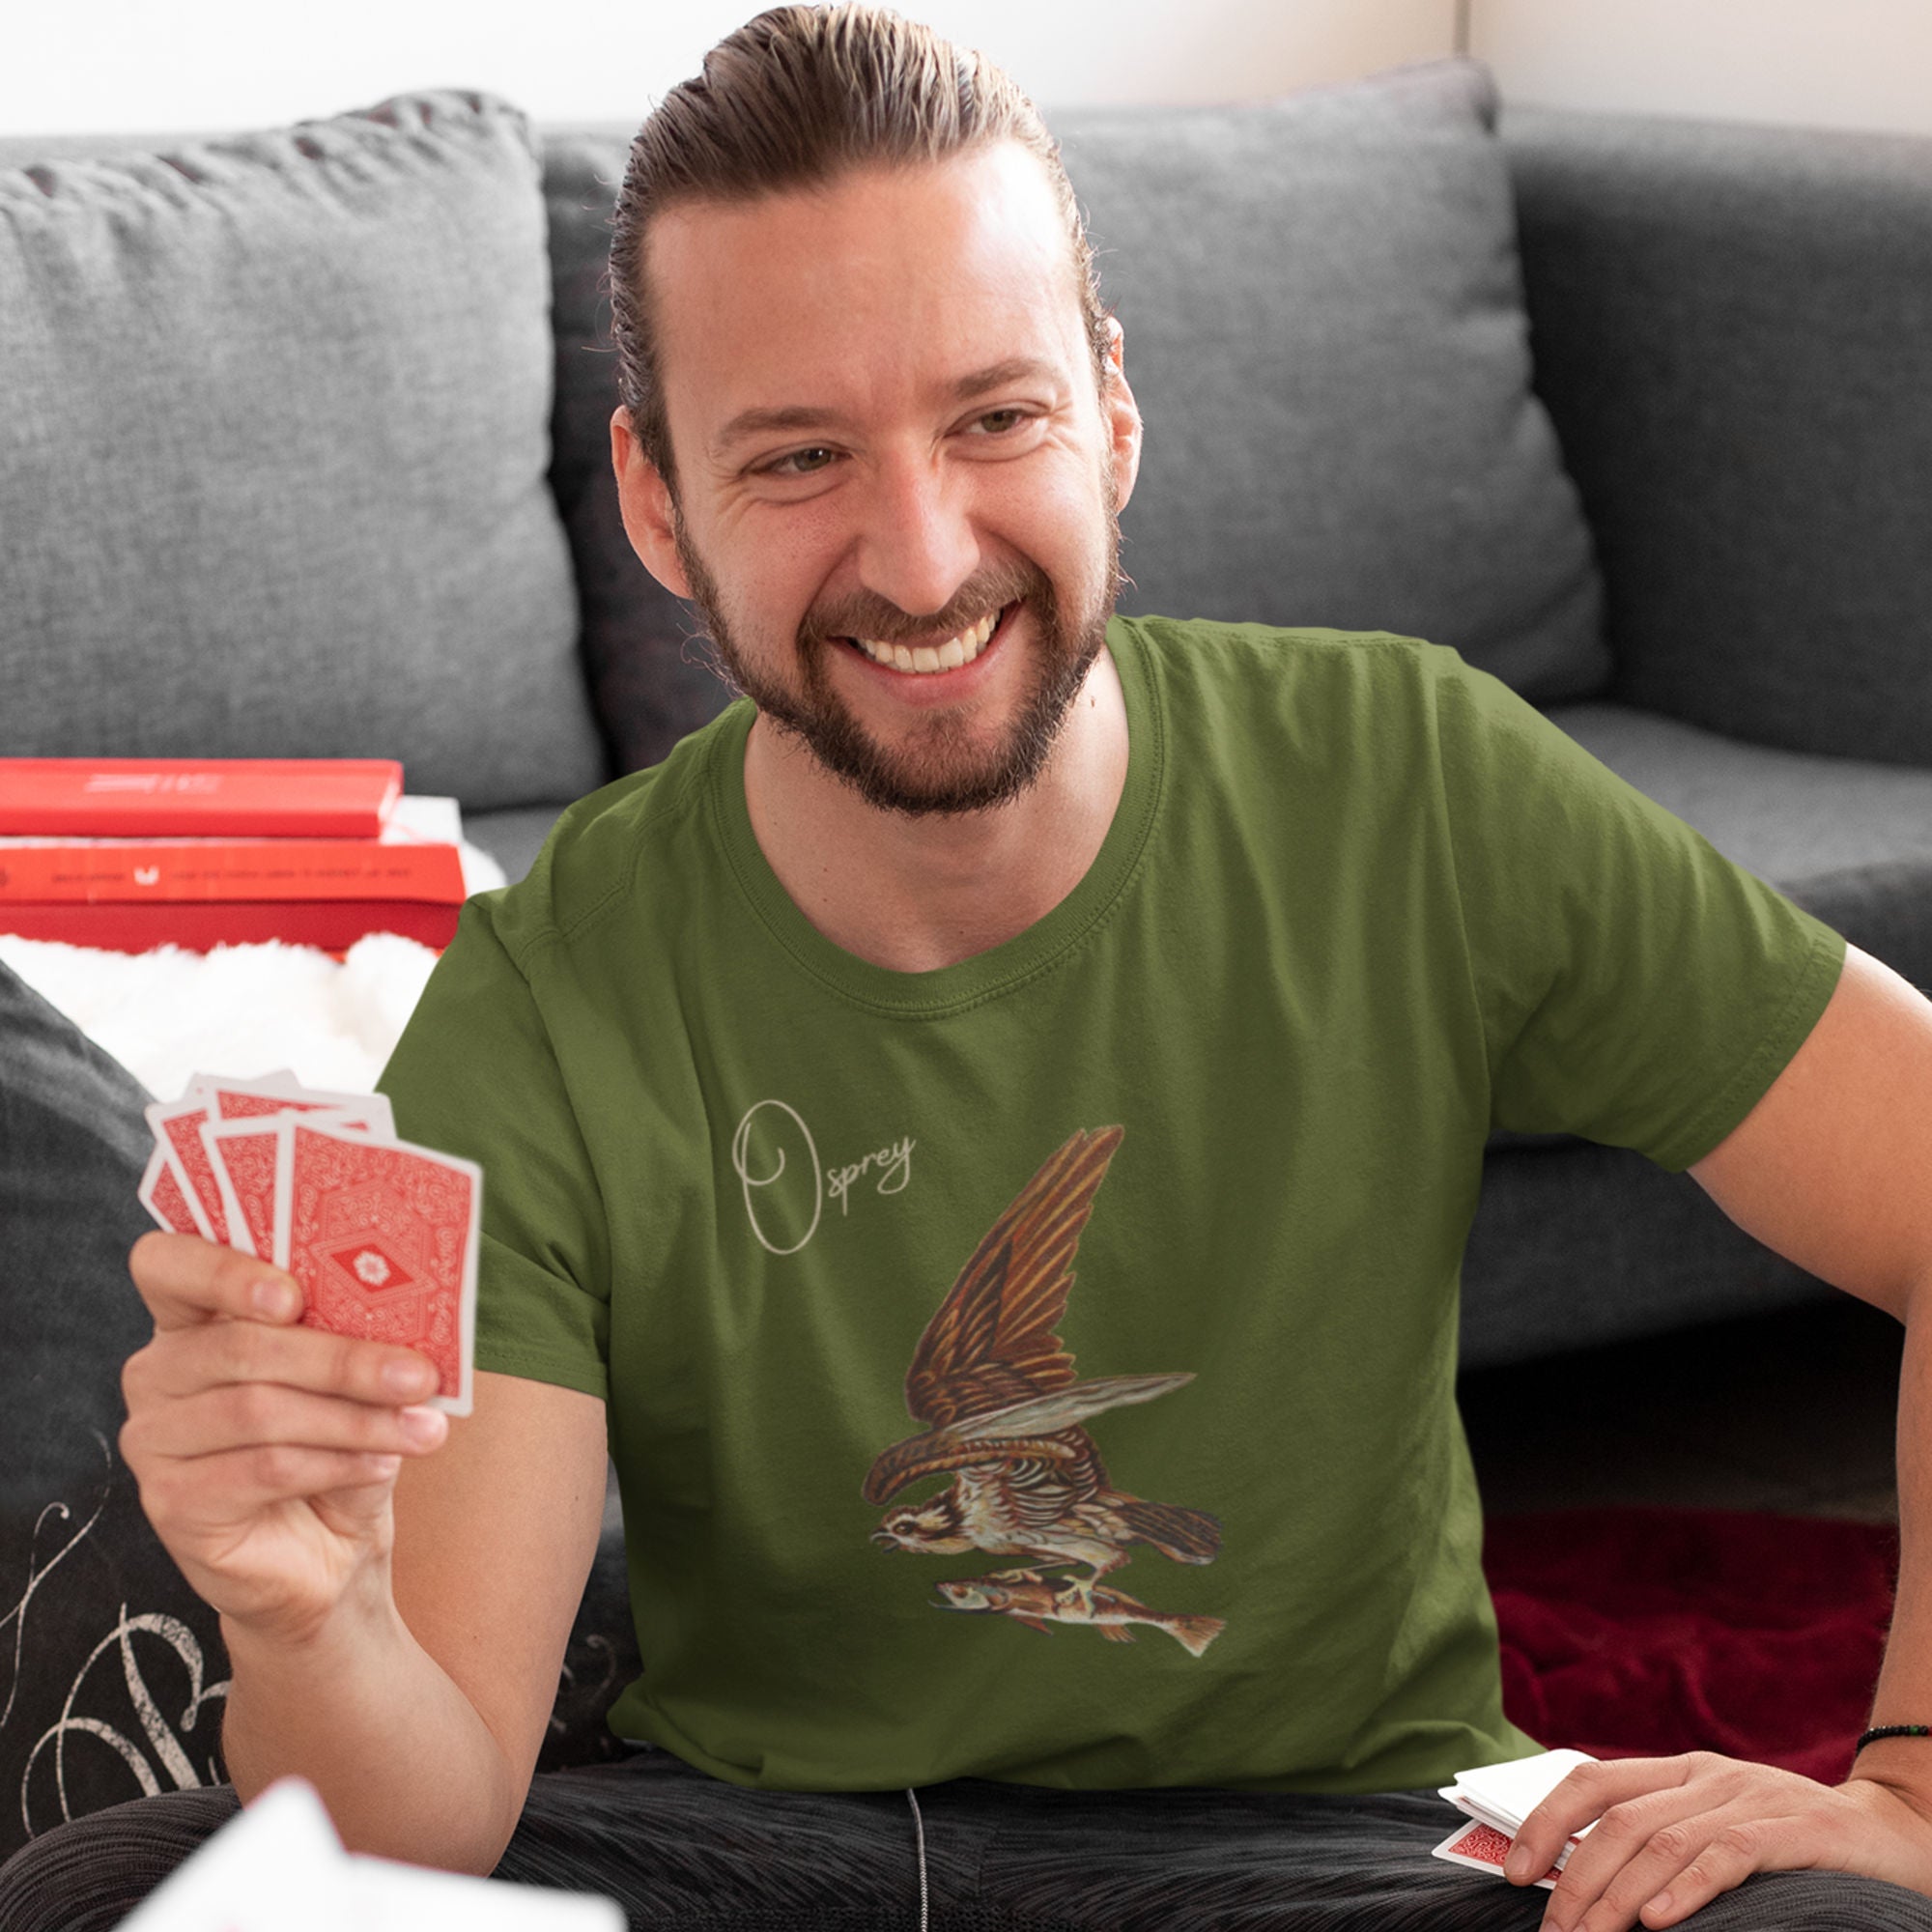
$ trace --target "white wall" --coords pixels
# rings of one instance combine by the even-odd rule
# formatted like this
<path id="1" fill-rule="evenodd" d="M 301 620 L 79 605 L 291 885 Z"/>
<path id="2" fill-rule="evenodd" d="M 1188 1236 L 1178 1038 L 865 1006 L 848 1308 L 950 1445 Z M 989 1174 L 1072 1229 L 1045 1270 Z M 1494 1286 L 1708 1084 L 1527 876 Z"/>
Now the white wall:
<path id="1" fill-rule="evenodd" d="M 330 0 L 327 7 L 283 0 L 28 0 L 10 11 L 0 70 L 0 134 L 238 128 L 332 113 L 417 86 L 476 85 L 509 96 L 544 121 L 634 122 L 759 0 Z M 1932 131 L 1932 0 L 1466 0 L 1473 50 L 1493 64 L 1507 98 L 1601 108 Z M 1252 99 L 1450 50 L 1459 0 L 902 0 L 945 33 L 987 49 L 1047 108 L 1078 101 Z"/>
<path id="2" fill-rule="evenodd" d="M 418 86 L 482 87 L 513 99 L 543 121 L 637 122 L 664 90 L 695 71 L 706 47 L 758 9 L 759 0 L 329 0 L 327 7 L 282 0 L 43 0 L 12 10 L 0 70 L 0 134 L 241 128 L 332 113 Z M 902 2 L 944 33 L 986 49 L 1042 104 L 1159 99 L 1188 101 L 1259 98 L 1450 50 L 1456 0 L 934 0 Z"/>
<path id="3" fill-rule="evenodd" d="M 1932 132 L 1932 0 L 1473 0 L 1471 49 L 1493 65 L 1506 99 L 1580 107 L 1828 127 Z"/>

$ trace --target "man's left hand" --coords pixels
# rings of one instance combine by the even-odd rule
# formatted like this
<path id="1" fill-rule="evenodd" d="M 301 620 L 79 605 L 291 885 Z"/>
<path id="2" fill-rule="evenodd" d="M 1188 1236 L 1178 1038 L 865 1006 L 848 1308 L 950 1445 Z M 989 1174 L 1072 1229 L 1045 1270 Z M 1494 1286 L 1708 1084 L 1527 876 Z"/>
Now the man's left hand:
<path id="1" fill-rule="evenodd" d="M 1865 1776 L 1833 1788 L 1787 1771 L 1702 1751 L 1674 1757 L 1611 1760 L 1583 1765 L 1564 1778 L 1525 1819 L 1505 1868 L 1512 1883 L 1527 1884 L 1548 1872 L 1570 1834 L 1598 1819 L 1596 1827 L 1572 1852 L 1543 1920 L 1548 1932 L 1615 1932 L 1675 1926 L 1714 1897 L 1758 1871 L 1804 1868 L 1835 1870 L 1876 1878 L 1932 1895 L 1932 1801 Z"/>

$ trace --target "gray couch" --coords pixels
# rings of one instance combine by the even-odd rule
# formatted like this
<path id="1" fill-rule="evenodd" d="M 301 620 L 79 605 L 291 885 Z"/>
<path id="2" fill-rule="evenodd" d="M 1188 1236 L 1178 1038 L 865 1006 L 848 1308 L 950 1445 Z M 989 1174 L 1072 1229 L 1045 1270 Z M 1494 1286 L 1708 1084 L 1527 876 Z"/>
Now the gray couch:
<path id="1" fill-rule="evenodd" d="M 1918 984 L 1932 978 L 1932 143 L 1529 112 L 1494 119 L 1481 74 L 1458 68 L 1270 109 L 1087 112 L 1054 118 L 1093 225 L 1149 426 L 1147 469 L 1125 522 L 1132 610 L 1409 632 L 1450 643 L 1510 680 L 1603 760 Z M 424 384 L 473 384 L 459 323 L 547 298 L 554 390 L 531 546 L 548 596 L 514 613 L 526 644 L 493 667 L 466 668 L 461 636 L 408 652 L 453 598 L 475 629 L 505 602 L 476 585 L 512 538 L 475 531 L 476 475 L 509 460 L 493 427 L 421 475 L 473 479 L 442 499 L 418 483 L 363 531 L 370 544 L 430 501 L 351 622 L 351 571 L 310 517 L 288 563 L 300 591 L 231 624 L 171 575 L 165 601 L 146 591 L 209 517 L 143 552 L 124 621 L 71 613 L 57 570 L 107 583 L 110 563 L 59 552 L 49 502 L 84 524 L 103 498 L 80 469 L 17 481 L 72 435 L 0 442 L 0 752 L 365 752 L 405 755 L 412 788 L 459 792 L 472 836 L 519 873 L 568 798 L 656 756 L 724 701 L 685 611 L 649 581 L 624 543 L 609 477 L 606 422 L 614 395 L 600 278 L 622 131 L 566 129 L 544 142 L 540 225 L 509 230 L 426 327 L 450 339 L 407 384 L 385 367 L 351 380 L 386 383 L 384 461 L 408 462 L 400 428 Z M 1694 1185 L 1618 1149 L 1519 1135 L 1492 1144 L 1464 1274 L 1464 1362 L 1488 1365 L 1828 1293 L 1733 1230 Z M 634 1657 L 614 1515 L 572 1646 L 549 1763 L 607 1749 L 596 1719 Z M 141 436 L 149 412 L 113 404 L 113 385 L 161 340 L 152 308 L 116 339 L 94 462 L 106 491 L 113 438 Z M 29 227 L 65 187 L 55 160 L 118 144 L 11 142 L 14 218 Z M 293 437 L 272 472 L 359 514 L 372 458 L 303 464 Z M 462 242 L 454 217 L 402 234 L 398 262 Z M 216 181 L 217 165 L 151 166 L 143 193 Z M 367 665 L 358 656 L 387 598 L 410 611 Z M 79 309 L 44 333 L 36 381 L 57 366 Z M 221 610 L 275 590 L 259 570 L 224 589 Z M 355 343 L 349 321 L 303 351 L 308 367 Z M 89 724 L 152 687 L 158 697 L 102 734 Z M 190 446 L 224 447 L 212 421 L 174 425 Z M 362 193 L 379 169 L 358 149 L 345 163 Z M 371 678 L 403 695 L 374 718 Z M 334 155 L 326 134 L 285 153 Z"/>

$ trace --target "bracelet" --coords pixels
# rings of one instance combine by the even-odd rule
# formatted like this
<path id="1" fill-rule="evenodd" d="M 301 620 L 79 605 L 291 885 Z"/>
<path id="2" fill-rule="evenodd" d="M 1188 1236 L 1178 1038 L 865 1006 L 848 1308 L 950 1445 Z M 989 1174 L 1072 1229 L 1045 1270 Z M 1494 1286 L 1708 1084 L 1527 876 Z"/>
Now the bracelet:
<path id="1" fill-rule="evenodd" d="M 1869 1728 L 1861 1735 L 1855 1747 L 1855 1756 L 1868 1745 L 1879 1740 L 1895 1737 L 1908 1737 L 1924 1738 L 1932 1735 L 1932 1727 L 1924 1724 L 1891 1724 Z"/>

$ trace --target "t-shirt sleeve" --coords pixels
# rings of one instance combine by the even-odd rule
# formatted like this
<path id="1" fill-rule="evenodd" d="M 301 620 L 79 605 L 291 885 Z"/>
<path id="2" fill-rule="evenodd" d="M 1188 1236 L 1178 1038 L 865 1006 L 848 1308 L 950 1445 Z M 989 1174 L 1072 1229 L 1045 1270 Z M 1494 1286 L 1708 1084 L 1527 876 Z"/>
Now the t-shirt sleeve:
<path id="1" fill-rule="evenodd" d="M 1640 1151 L 1663 1168 L 1679 1172 L 1712 1151 L 1749 1112 L 1800 1046 L 1831 999 L 1844 962 L 1844 938 L 1715 849 L 1701 835 L 1609 771 L 1505 685 L 1445 654 L 1456 669 L 1442 678 L 1435 718 L 1468 955 L 1488 1042 L 1493 1126 L 1531 1132 L 1566 1132 Z"/>
<path id="2" fill-rule="evenodd" d="M 594 1173 L 536 997 L 496 928 L 494 894 L 470 900 L 378 1084 L 393 1105 L 403 1138 L 476 1160 L 484 1172 L 475 1343 L 475 1366 L 607 1396 L 609 1281 L 607 1227 Z"/>

